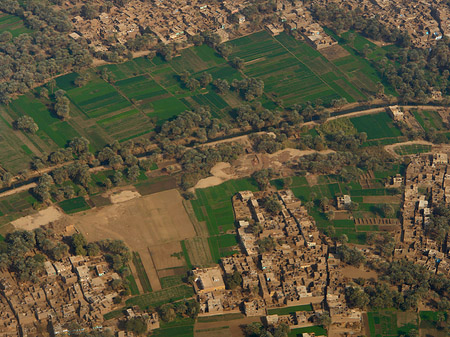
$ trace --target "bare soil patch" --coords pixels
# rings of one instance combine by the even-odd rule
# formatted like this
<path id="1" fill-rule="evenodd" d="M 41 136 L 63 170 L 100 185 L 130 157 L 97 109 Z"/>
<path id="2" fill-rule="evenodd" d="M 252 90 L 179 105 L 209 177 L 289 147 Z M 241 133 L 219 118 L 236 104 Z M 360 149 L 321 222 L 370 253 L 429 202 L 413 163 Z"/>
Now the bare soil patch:
<path id="1" fill-rule="evenodd" d="M 396 195 L 392 196 L 363 196 L 363 202 L 366 203 L 379 203 L 396 204 L 400 204 L 401 202 L 402 201 L 400 196 L 394 196 Z"/>
<path id="2" fill-rule="evenodd" d="M 141 194 L 140 193 L 136 191 L 127 190 L 119 193 L 112 194 L 110 197 L 110 199 L 111 203 L 115 204 L 124 202 L 141 196 Z"/>
<path id="3" fill-rule="evenodd" d="M 350 213 L 347 211 L 336 211 L 334 214 L 334 219 L 337 220 L 346 220 L 350 219 Z"/>
<path id="4" fill-rule="evenodd" d="M 131 250 L 139 253 L 148 276 L 153 290 L 161 289 L 155 264 L 159 262 L 161 267 L 166 263 L 175 263 L 170 255 L 175 251 L 180 252 L 179 242 L 185 239 L 195 237 L 195 231 L 182 203 L 182 198 L 177 190 L 172 189 L 137 198 L 120 203 L 107 206 L 71 216 L 73 223 L 85 236 L 88 241 L 97 241 L 109 238 L 122 240 L 129 246 Z M 158 249 L 153 247 L 160 247 L 164 244 L 173 245 L 171 249 Z M 152 259 L 153 252 L 158 255 Z"/>
<path id="5" fill-rule="evenodd" d="M 58 220 L 65 215 L 59 209 L 54 206 L 52 206 L 42 210 L 35 214 L 23 217 L 11 222 L 15 229 L 31 230 Z"/>
<path id="6" fill-rule="evenodd" d="M 345 267 L 341 269 L 343 276 L 350 278 L 361 278 L 368 279 L 372 278 L 377 279 L 377 274 L 375 271 L 362 269 L 363 268 L 358 268 L 351 266 L 345 266 Z"/>
<path id="7" fill-rule="evenodd" d="M 320 53 L 326 58 L 331 61 L 350 55 L 349 52 L 339 45 L 334 45 L 320 50 Z"/>
<path id="8" fill-rule="evenodd" d="M 159 245 L 151 246 L 149 249 L 155 264 L 156 270 L 172 268 L 181 267 L 185 265 L 184 257 L 182 255 L 182 249 L 179 241 L 166 243 Z"/>

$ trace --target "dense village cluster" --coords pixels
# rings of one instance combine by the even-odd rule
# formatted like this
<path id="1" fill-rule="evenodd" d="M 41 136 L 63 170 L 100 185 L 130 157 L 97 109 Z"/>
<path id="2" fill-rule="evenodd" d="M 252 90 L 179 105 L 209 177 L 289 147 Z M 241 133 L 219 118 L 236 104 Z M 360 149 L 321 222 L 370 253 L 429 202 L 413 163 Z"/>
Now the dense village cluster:
<path id="1" fill-rule="evenodd" d="M 445 233 L 434 215 L 436 208 L 445 208 L 450 200 L 450 182 L 448 153 L 434 153 L 433 155 L 425 154 L 414 157 L 408 167 L 406 173 L 403 212 L 403 228 L 402 241 L 407 245 L 395 250 L 395 258 L 406 258 L 426 267 L 431 273 L 439 272 L 449 276 L 450 270 L 450 260 L 442 248 L 446 241 Z"/>
<path id="2" fill-rule="evenodd" d="M 248 316 L 265 316 L 266 324 L 277 326 L 284 323 L 293 328 L 311 326 L 329 315 L 331 322 L 337 330 L 359 332 L 361 328 L 361 310 L 348 308 L 345 303 L 344 289 L 345 285 L 344 277 L 339 270 L 342 266 L 340 260 L 329 254 L 329 246 L 319 233 L 314 221 L 308 214 L 306 209 L 290 190 L 285 190 L 271 196 L 265 192 L 253 193 L 249 191 L 242 191 L 232 199 L 236 218 L 239 224 L 238 233 L 243 253 L 221 259 L 224 278 L 219 268 L 194 270 L 195 286 L 203 314 L 208 315 L 243 311 Z M 270 315 L 267 310 L 279 307 L 311 304 L 312 311 L 298 312 L 294 315 Z M 236 278 L 242 279 L 242 286 L 232 285 Z M 225 282 L 230 289 L 225 289 Z M 329 307 L 329 314 L 324 310 Z"/>
<path id="3" fill-rule="evenodd" d="M 252 29 L 249 25 L 256 20 L 248 9 L 253 5 L 246 1 L 209 3 L 182 0 L 173 2 L 150 2 L 132 1 L 121 7 L 113 6 L 108 12 L 104 12 L 93 18 L 77 16 L 73 19 L 74 31 L 69 35 L 76 39 L 83 37 L 98 51 L 107 51 L 106 45 L 114 41 L 123 44 L 129 39 L 133 39 L 147 28 L 163 43 L 185 42 L 204 31 L 216 32 L 224 42 L 230 35 Z M 381 24 L 391 28 L 397 28 L 410 34 L 413 45 L 422 48 L 428 47 L 445 35 L 450 34 L 450 9 L 439 1 L 428 2 L 392 1 L 381 0 L 372 1 L 351 0 L 353 1 L 334 1 L 337 5 L 349 10 L 361 10 L 364 18 L 371 19 L 376 15 Z M 326 34 L 321 26 L 312 18 L 312 8 L 316 5 L 328 5 L 330 1 L 320 0 L 306 3 L 300 2 L 295 3 L 285 0 L 277 0 L 270 9 L 259 13 L 257 21 L 274 36 L 285 30 L 301 32 L 318 50 L 337 43 L 334 39 Z"/>
<path id="4" fill-rule="evenodd" d="M 77 321 L 85 329 L 97 329 L 102 327 L 103 315 L 112 310 L 115 298 L 119 296 L 118 292 L 110 287 L 111 283 L 117 280 L 121 281 L 121 277 L 116 273 L 109 270 L 108 264 L 102 256 L 95 257 L 71 256 L 60 261 L 51 262 L 45 261 L 45 276 L 41 278 L 42 286 L 38 284 L 18 284 L 11 274 L 3 272 L 0 280 L 2 297 L 1 298 L 2 325 L 0 329 L 0 336 L 15 336 L 19 335 L 28 336 L 39 336 L 43 330 L 47 330 L 47 322 L 50 322 L 51 330 L 54 335 L 70 332 L 70 327 L 66 322 Z"/>

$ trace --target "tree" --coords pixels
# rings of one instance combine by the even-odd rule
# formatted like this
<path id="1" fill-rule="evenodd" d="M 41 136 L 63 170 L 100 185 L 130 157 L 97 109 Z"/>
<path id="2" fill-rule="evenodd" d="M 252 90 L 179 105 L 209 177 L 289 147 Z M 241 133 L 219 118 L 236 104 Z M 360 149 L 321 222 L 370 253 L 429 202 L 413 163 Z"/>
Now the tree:
<path id="1" fill-rule="evenodd" d="M 69 146 L 76 154 L 80 155 L 80 154 L 88 152 L 90 143 L 86 138 L 82 137 L 75 137 L 70 141 Z"/>
<path id="2" fill-rule="evenodd" d="M 261 323 L 259 322 L 254 322 L 246 325 L 242 328 L 244 333 L 247 337 L 259 337 L 263 330 L 263 327 Z"/>
<path id="3" fill-rule="evenodd" d="M 218 53 L 224 58 L 226 58 L 231 54 L 232 50 L 232 49 L 231 45 L 225 44 L 221 43 L 223 44 L 218 45 L 217 48 Z"/>
<path id="4" fill-rule="evenodd" d="M 161 318 L 164 322 L 169 322 L 173 321 L 176 317 L 176 314 L 172 304 L 166 304 L 162 306 L 161 306 L 159 310 Z"/>
<path id="5" fill-rule="evenodd" d="M 25 131 L 33 134 L 37 132 L 39 129 L 38 125 L 34 122 L 33 118 L 27 115 L 20 116 L 13 124 L 16 129 Z"/>
<path id="6" fill-rule="evenodd" d="M 186 84 L 187 88 L 191 91 L 193 91 L 197 90 L 200 86 L 200 84 L 198 80 L 194 79 L 189 79 Z"/>
<path id="7" fill-rule="evenodd" d="M 132 165 L 127 171 L 127 178 L 132 181 L 136 181 L 139 176 L 140 172 L 139 167 L 136 165 Z"/>
<path id="8" fill-rule="evenodd" d="M 262 204 L 266 211 L 273 215 L 276 215 L 280 213 L 282 209 L 282 207 L 276 196 L 270 196 L 272 197 L 268 197 L 264 198 Z"/>
<path id="9" fill-rule="evenodd" d="M 61 90 L 58 90 L 55 95 L 56 96 L 56 102 L 54 106 L 55 111 L 58 116 L 63 120 L 68 118 L 70 114 L 70 103 L 69 99 L 65 96 L 61 96 L 56 95 Z"/>
<path id="10" fill-rule="evenodd" d="M 214 80 L 213 84 L 215 88 L 218 93 L 223 94 L 230 89 L 230 86 L 227 80 L 223 79 L 218 79 Z"/>
<path id="11" fill-rule="evenodd" d="M 233 274 L 227 274 L 225 278 L 225 284 L 227 287 L 227 289 L 234 289 L 242 284 L 242 274 L 235 270 Z"/>
<path id="12" fill-rule="evenodd" d="M 203 72 L 205 73 L 202 73 L 199 79 L 199 81 L 200 85 L 204 88 L 209 84 L 212 82 L 213 78 L 211 74 L 209 73 Z"/>
<path id="13" fill-rule="evenodd" d="M 388 218 L 393 216 L 395 213 L 395 211 L 391 204 L 383 204 L 381 208 L 382 213 L 384 217 Z"/>
<path id="14" fill-rule="evenodd" d="M 125 324 L 125 330 L 133 332 L 138 335 L 144 334 L 147 330 L 147 323 L 146 323 L 144 318 L 140 317 L 135 317 L 128 319 L 126 323 Z"/>
<path id="15" fill-rule="evenodd" d="M 345 295 L 346 301 L 350 308 L 354 308 L 355 307 L 363 309 L 369 304 L 369 296 L 361 289 L 357 287 L 354 287 L 350 286 L 345 288 Z"/>
<path id="16" fill-rule="evenodd" d="M 232 59 L 231 64 L 233 67 L 239 70 L 240 70 L 244 69 L 245 61 L 238 57 L 236 57 Z"/>
<path id="17" fill-rule="evenodd" d="M 329 327 L 331 324 L 331 319 L 330 315 L 326 312 L 323 312 L 318 318 L 318 324 L 324 326 Z"/>

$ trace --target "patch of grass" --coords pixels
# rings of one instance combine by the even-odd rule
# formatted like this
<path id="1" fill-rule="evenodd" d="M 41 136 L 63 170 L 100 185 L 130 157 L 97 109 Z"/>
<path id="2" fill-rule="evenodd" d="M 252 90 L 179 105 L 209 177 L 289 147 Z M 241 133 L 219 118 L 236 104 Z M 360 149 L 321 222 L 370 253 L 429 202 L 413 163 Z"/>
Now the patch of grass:
<path id="1" fill-rule="evenodd" d="M 192 325 L 188 326 L 181 326 L 177 327 L 163 328 L 157 329 L 152 331 L 152 336 L 157 337 L 171 337 L 175 336 L 184 337 L 193 337 L 194 335 L 194 327 L 195 326 Z"/>
<path id="2" fill-rule="evenodd" d="M 62 201 L 57 204 L 62 208 L 65 213 L 70 214 L 76 213 L 78 212 L 87 210 L 91 208 L 83 197 L 79 197 L 71 199 Z"/>
<path id="3" fill-rule="evenodd" d="M 174 276 L 169 276 L 160 278 L 160 282 L 163 289 L 169 288 L 175 286 L 183 284 L 183 281 L 184 275 L 172 275 Z"/>
<path id="4" fill-rule="evenodd" d="M 141 295 L 131 298 L 126 301 L 126 305 L 129 306 L 138 305 L 142 310 L 146 310 L 151 307 L 154 308 L 171 301 L 176 301 L 182 299 L 186 299 L 192 297 L 194 294 L 192 287 L 183 284 L 181 285 Z"/>
<path id="5" fill-rule="evenodd" d="M 300 311 L 312 311 L 313 309 L 311 305 L 301 305 L 297 306 L 287 307 L 282 308 L 270 309 L 268 310 L 268 314 L 271 315 L 277 314 L 278 315 L 286 315 Z"/>
<path id="6" fill-rule="evenodd" d="M 245 317 L 243 314 L 239 313 L 232 313 L 234 314 L 229 314 L 217 315 L 206 317 L 199 317 L 197 318 L 197 322 L 202 323 L 208 323 L 215 322 L 228 321 L 232 320 L 241 319 Z"/>
<path id="7" fill-rule="evenodd" d="M 138 252 L 133 252 L 133 254 L 132 261 L 136 269 L 140 282 L 145 293 L 153 291 L 152 290 L 151 285 L 149 279 L 142 261 Z"/>
<path id="8" fill-rule="evenodd" d="M 132 274 L 131 274 L 126 277 L 126 278 L 128 282 L 128 286 L 130 290 L 131 295 L 136 296 L 134 295 L 139 295 L 140 293 L 134 277 Z"/>
<path id="9" fill-rule="evenodd" d="M 196 189 L 197 200 L 192 203 L 194 210 L 199 221 L 206 221 L 209 233 L 212 236 L 221 234 L 226 232 L 227 230 L 234 229 L 234 215 L 232 207 L 231 199 L 233 195 L 240 191 L 249 190 L 254 191 L 258 190 L 257 186 L 253 179 L 242 179 L 238 180 L 231 180 L 220 185 L 203 189 Z"/>
<path id="10" fill-rule="evenodd" d="M 373 114 L 350 118 L 350 120 L 357 130 L 359 132 L 366 132 L 368 141 L 369 140 L 385 138 L 389 138 L 401 136 L 401 133 L 399 129 L 395 127 L 389 115 L 385 112 L 380 112 L 382 113 Z"/>
<path id="11" fill-rule="evenodd" d="M 26 27 L 25 27 L 24 23 L 20 17 L 13 15 L 4 13 L 0 13 L 0 34 L 6 31 L 8 31 L 13 35 L 11 36 L 16 37 L 24 33 L 31 33 L 34 31 L 33 30 Z"/>
<path id="12" fill-rule="evenodd" d="M 400 155 L 408 155 L 422 153 L 426 152 L 430 152 L 432 147 L 431 145 L 417 144 L 412 144 L 408 145 L 404 145 L 393 148 L 395 152 Z"/>
<path id="13" fill-rule="evenodd" d="M 290 337 L 295 337 L 302 336 L 303 333 L 313 333 L 317 336 L 327 336 L 327 332 L 326 329 L 321 326 L 313 326 L 311 327 L 306 327 L 302 328 L 292 329 L 288 335 Z"/>
<path id="14" fill-rule="evenodd" d="M 180 243 L 182 249 L 183 255 L 185 259 L 188 269 L 193 269 L 193 266 L 190 260 L 190 258 L 187 250 L 186 245 L 184 240 L 180 241 Z"/>

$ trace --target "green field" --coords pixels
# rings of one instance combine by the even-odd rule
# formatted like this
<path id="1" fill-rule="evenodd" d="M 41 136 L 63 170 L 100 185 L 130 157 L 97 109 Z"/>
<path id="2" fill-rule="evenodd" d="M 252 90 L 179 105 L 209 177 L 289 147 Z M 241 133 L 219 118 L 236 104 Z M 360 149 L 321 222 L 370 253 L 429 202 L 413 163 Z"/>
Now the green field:
<path id="1" fill-rule="evenodd" d="M 16 37 L 23 33 L 31 33 L 34 31 L 25 27 L 23 22 L 22 19 L 16 16 L 0 12 L 0 34 L 6 31 L 8 31 L 13 35 L 11 36 Z"/>
<path id="2" fill-rule="evenodd" d="M 35 197 L 27 191 L 26 191 L 4 197 L 0 199 L 0 226 L 8 223 L 18 218 L 29 214 L 34 212 L 33 205 L 38 203 L 37 199 L 33 198 Z"/>
<path id="3" fill-rule="evenodd" d="M 78 212 L 87 210 L 91 208 L 87 203 L 84 197 L 79 197 L 71 199 L 62 201 L 57 204 L 62 208 L 64 212 L 68 214 L 72 214 Z"/>
<path id="4" fill-rule="evenodd" d="M 141 309 L 145 310 L 153 306 L 153 308 L 168 302 L 191 298 L 194 294 L 193 290 L 191 286 L 183 285 L 173 287 L 148 293 L 131 298 L 126 301 L 126 305 L 129 306 L 138 305 Z"/>
<path id="5" fill-rule="evenodd" d="M 368 318 L 368 323 L 371 337 L 395 337 L 405 335 L 412 329 L 418 329 L 417 322 L 417 314 L 411 312 L 401 313 L 402 315 L 407 317 L 409 322 L 398 327 L 398 313 L 394 311 L 380 311 L 378 312 L 370 312 L 367 314 Z"/>
<path id="6" fill-rule="evenodd" d="M 385 112 L 379 112 L 381 113 L 367 115 L 351 118 L 350 120 L 357 130 L 359 132 L 366 132 L 368 141 L 369 140 L 387 138 L 391 138 L 398 137 L 402 135 L 399 129 L 395 127 L 392 120 L 389 115 Z"/>
<path id="7" fill-rule="evenodd" d="M 300 311 L 313 311 L 313 309 L 311 305 L 301 305 L 297 306 L 287 307 L 273 309 L 269 309 L 268 312 L 269 315 L 275 315 L 273 314 L 282 315 L 287 315 Z"/>
<path id="8" fill-rule="evenodd" d="M 145 293 L 151 292 L 152 290 L 150 282 L 144 266 L 138 252 L 133 252 L 132 261 L 136 269 L 138 276 L 140 282 L 144 292 Z"/>
<path id="9" fill-rule="evenodd" d="M 315 50 L 303 42 L 298 41 L 288 35 L 283 33 L 275 38 L 271 37 L 265 30 L 251 35 L 228 42 L 233 48 L 231 58 L 238 57 L 244 60 L 247 64 L 244 71 L 247 76 L 259 78 L 265 81 L 265 92 L 282 99 L 286 106 L 313 101 L 318 98 L 322 99 L 325 103 L 330 103 L 332 99 L 344 97 L 351 102 L 365 97 L 355 86 L 351 84 L 341 72 Z"/>
<path id="10" fill-rule="evenodd" d="M 134 296 L 139 295 L 140 293 L 134 277 L 132 274 L 131 274 L 127 276 L 126 279 L 128 283 L 128 286 L 130 290 L 131 295 Z"/>
<path id="11" fill-rule="evenodd" d="M 199 221 L 206 221 L 209 232 L 211 236 L 222 234 L 231 229 L 234 229 L 234 217 L 231 199 L 237 192 L 247 190 L 255 191 L 258 189 L 255 182 L 251 179 L 241 179 L 239 180 L 231 180 L 220 185 L 204 189 L 197 189 L 196 192 L 197 199 L 192 201 L 191 202 L 196 215 Z"/>
<path id="12" fill-rule="evenodd" d="M 184 275 L 176 275 L 172 276 L 168 276 L 160 278 L 161 285 L 163 289 L 164 289 L 176 286 L 183 284 L 183 281 Z"/>
<path id="13" fill-rule="evenodd" d="M 233 249 L 233 247 L 238 245 L 238 243 L 235 235 L 231 234 L 222 234 L 224 235 L 214 236 L 208 238 L 208 242 L 213 260 L 218 263 L 221 257 L 224 257 L 232 255 L 238 251 Z"/>
<path id="14" fill-rule="evenodd" d="M 400 155 L 408 155 L 422 153 L 426 152 L 430 152 L 432 147 L 431 145 L 417 144 L 413 144 L 409 145 L 405 145 L 399 146 L 394 148 L 395 153 L 399 154 Z"/>
<path id="15" fill-rule="evenodd" d="M 435 130 L 440 131 L 447 130 L 438 112 L 434 111 L 418 110 L 414 110 L 416 111 L 412 111 L 415 118 L 419 124 L 420 124 L 424 131 L 426 131 L 430 129 L 430 128 L 434 128 Z"/>
<path id="16" fill-rule="evenodd" d="M 311 327 L 299 328 L 291 330 L 288 336 L 291 337 L 301 337 L 303 333 L 313 333 L 317 336 L 327 336 L 327 332 L 326 329 L 321 326 L 313 326 Z"/>

